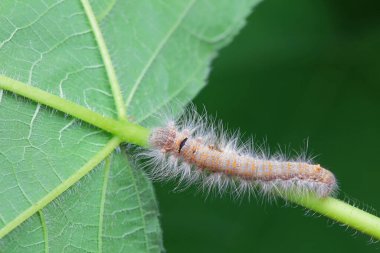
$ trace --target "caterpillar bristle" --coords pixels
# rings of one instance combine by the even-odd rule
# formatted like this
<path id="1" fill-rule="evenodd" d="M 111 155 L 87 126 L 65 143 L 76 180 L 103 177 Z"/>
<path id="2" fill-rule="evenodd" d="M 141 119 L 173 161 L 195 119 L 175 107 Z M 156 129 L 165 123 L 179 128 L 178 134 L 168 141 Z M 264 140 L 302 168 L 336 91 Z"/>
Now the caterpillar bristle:
<path id="1" fill-rule="evenodd" d="M 271 199 L 277 196 L 285 198 L 290 195 L 306 196 L 312 193 L 319 198 L 323 198 L 333 195 L 337 190 L 337 185 L 335 177 L 330 171 L 317 164 L 313 164 L 310 159 L 306 157 L 304 153 L 298 154 L 297 158 L 293 160 L 289 159 L 284 153 L 280 152 L 270 156 L 265 147 L 240 142 L 240 134 L 237 130 L 231 135 L 227 134 L 226 128 L 219 122 L 213 119 L 209 121 L 205 114 L 200 115 L 192 106 L 177 120 L 167 116 L 161 117 L 167 120 L 165 124 L 152 130 L 149 140 L 149 148 L 144 151 L 142 155 L 149 158 L 146 164 L 149 169 L 151 178 L 155 180 L 168 180 L 177 179 L 180 185 L 187 187 L 194 184 L 202 188 L 204 192 L 209 193 L 213 191 L 220 195 L 227 191 L 238 197 L 245 195 L 259 195 Z"/>

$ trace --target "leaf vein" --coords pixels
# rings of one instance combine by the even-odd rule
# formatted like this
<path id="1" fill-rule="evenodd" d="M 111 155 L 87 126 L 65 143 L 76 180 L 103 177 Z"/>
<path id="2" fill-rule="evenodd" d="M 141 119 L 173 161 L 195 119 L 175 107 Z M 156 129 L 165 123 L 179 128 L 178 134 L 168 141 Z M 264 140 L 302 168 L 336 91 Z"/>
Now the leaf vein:
<path id="1" fill-rule="evenodd" d="M 15 27 L 15 29 L 9 36 L 9 37 L 0 43 L 0 49 L 7 43 L 11 41 L 11 40 L 16 34 L 18 32 L 29 27 L 30 27 L 37 22 L 52 9 L 64 2 L 64 0 L 61 0 L 50 6 L 35 19 L 31 22 L 23 26 L 19 27 L 15 26 L 9 19 L 5 17 L 10 24 Z"/>
<path id="2" fill-rule="evenodd" d="M 42 229 L 43 233 L 44 242 L 45 248 L 44 246 L 45 253 L 49 253 L 48 236 L 48 231 L 45 218 L 42 210 L 39 210 L 38 212 L 40 219 Z"/>
<path id="3" fill-rule="evenodd" d="M 0 230 L 0 239 L 2 238 L 27 219 L 40 210 L 48 204 L 74 184 L 87 174 L 93 169 L 111 153 L 122 141 L 117 137 L 113 137 L 108 143 L 85 164 L 72 175 L 56 187 L 46 195 L 42 198 L 33 204 L 27 209 L 23 212 L 19 214 L 16 218 L 11 221 L 2 228 Z"/>
<path id="4" fill-rule="evenodd" d="M 106 162 L 104 171 L 103 188 L 102 186 L 101 198 L 99 216 L 99 221 L 98 240 L 98 252 L 101 253 L 102 253 L 102 249 L 103 231 L 104 213 L 106 196 L 108 183 L 109 179 L 109 175 L 111 166 L 110 167 L 111 162 L 109 156 L 106 160 Z"/>
<path id="5" fill-rule="evenodd" d="M 40 104 L 38 103 L 36 107 L 35 111 L 33 115 L 30 123 L 29 132 L 27 138 L 29 141 L 30 143 L 30 139 L 32 135 L 33 127 L 34 122 L 40 109 Z"/>
<path id="6" fill-rule="evenodd" d="M 114 8 L 117 2 L 117 0 L 113 0 L 112 2 L 110 1 L 107 7 L 101 14 L 97 16 L 98 23 L 99 22 L 100 22 L 108 16 Z"/>
<path id="7" fill-rule="evenodd" d="M 125 115 L 126 116 L 124 103 L 120 87 L 117 77 L 116 72 L 111 59 L 106 43 L 96 19 L 95 15 L 90 4 L 88 0 L 81 0 L 81 2 L 92 29 L 97 43 L 99 48 L 100 54 L 104 63 L 106 71 L 114 98 L 117 111 L 118 111 L 118 117 L 121 119 L 125 119 Z"/>
<path id="8" fill-rule="evenodd" d="M 161 42 L 160 42 L 148 61 L 147 63 L 142 70 L 140 74 L 133 85 L 130 93 L 126 101 L 126 107 L 128 107 L 132 101 L 138 88 L 139 87 L 147 72 L 157 57 L 168 42 L 177 29 L 179 28 L 182 22 L 190 11 L 196 0 L 192 0 L 186 7 L 179 17 L 178 19 L 163 38 Z"/>
<path id="9" fill-rule="evenodd" d="M 142 227 L 145 240 L 145 245 L 147 252 L 149 251 L 149 247 L 148 243 L 147 232 L 146 222 L 144 214 L 142 207 L 142 203 L 139 190 L 137 184 L 137 180 L 134 174 L 134 170 L 130 170 L 131 172 L 131 178 L 133 182 L 132 183 L 134 186 L 138 203 L 139 210 L 142 222 Z"/>

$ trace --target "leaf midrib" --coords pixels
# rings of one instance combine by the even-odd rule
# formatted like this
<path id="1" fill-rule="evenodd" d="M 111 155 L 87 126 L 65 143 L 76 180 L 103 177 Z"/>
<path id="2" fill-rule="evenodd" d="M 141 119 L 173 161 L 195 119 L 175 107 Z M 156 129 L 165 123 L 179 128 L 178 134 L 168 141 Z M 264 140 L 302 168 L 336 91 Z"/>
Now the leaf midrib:
<path id="1" fill-rule="evenodd" d="M 36 102 L 70 115 L 118 137 L 123 141 L 124 141 L 142 146 L 147 146 L 147 140 L 150 133 L 150 130 L 138 125 L 121 119 L 117 120 L 100 114 L 78 104 L 66 99 L 50 93 L 38 88 L 8 77 L 0 74 L 0 89 L 8 90 L 14 93 L 30 99 Z"/>
<path id="2" fill-rule="evenodd" d="M 9 78 L 5 76 L 0 76 L 0 88 L 8 89 L 17 94 L 19 94 L 36 101 L 40 107 L 40 103 L 50 106 L 55 109 L 65 112 L 64 108 L 71 108 L 71 114 L 68 110 L 66 113 L 96 126 L 95 122 L 108 122 L 114 125 L 119 125 L 121 130 L 123 124 L 127 123 L 124 102 L 115 70 L 104 39 L 91 6 L 87 0 L 80 0 L 90 24 L 102 58 L 110 85 L 118 115 L 119 120 L 105 117 L 84 107 L 67 100 L 54 95 L 37 88 Z M 7 234 L 31 216 L 37 212 L 40 213 L 41 222 L 44 223 L 41 210 L 49 203 L 78 181 L 89 172 L 93 169 L 120 145 L 124 138 L 114 137 L 105 145 L 103 149 L 96 154 L 84 165 L 71 176 L 60 184 L 46 195 L 23 212 L 10 222 L 5 225 L 0 231 L 0 239 Z M 103 216 L 108 178 L 110 167 L 109 161 L 105 170 L 105 179 L 103 183 L 103 188 L 99 213 L 99 228 L 98 243 L 99 251 L 102 251 L 102 242 Z M 47 237 L 46 225 L 42 224 L 43 228 L 44 237 L 45 241 Z M 84 115 L 91 115 L 93 122 L 85 119 Z M 51 104 L 52 100 L 57 105 L 61 104 L 62 106 L 55 106 Z M 46 252 L 48 246 L 46 241 L 45 247 Z M 109 132 L 108 130 L 97 125 L 102 129 Z M 20 94 L 14 87 L 19 88 Z M 127 132 L 125 128 L 122 132 Z M 146 135 L 144 135 L 143 139 L 146 139 Z M 24 91 L 30 91 L 25 93 Z"/>
<path id="3" fill-rule="evenodd" d="M 134 142 L 125 137 L 125 133 L 132 132 L 132 135 L 140 134 L 142 140 L 138 140 L 136 144 L 144 146 L 149 130 L 127 122 L 126 117 L 126 111 L 127 107 L 132 100 L 138 88 L 150 67 L 189 12 L 197 0 L 193 0 L 187 5 L 174 24 L 165 35 L 151 56 L 133 85 L 131 92 L 124 105 L 124 102 L 114 66 L 111 59 L 107 46 L 96 18 L 91 6 L 88 0 L 81 0 L 82 5 L 89 22 L 103 62 L 110 85 L 118 115 L 119 120 L 109 118 L 63 98 L 44 91 L 40 89 L 10 78 L 5 76 L 0 75 L 0 88 L 10 91 L 28 98 L 35 101 L 39 104 L 43 104 L 66 113 L 91 124 L 116 136 L 109 141 L 101 151 L 96 154 L 74 174 L 60 184 L 41 199 L 20 214 L 13 220 L 0 229 L 0 239 L 36 212 L 38 212 L 45 206 L 78 181 L 110 154 L 122 141 Z M 102 193 L 102 201 L 100 211 L 101 216 L 104 211 L 105 192 Z M 99 240 L 101 237 L 103 219 L 99 216 Z M 107 189 L 107 179 L 103 184 L 103 191 Z M 100 239 L 98 243 L 99 251 L 103 245 Z M 99 122 L 108 123 L 108 124 L 99 124 Z M 143 215 L 141 213 L 143 221 L 145 222 Z M 114 126 L 109 128 L 110 124 Z M 106 172 L 110 170 L 106 168 Z M 103 159 L 98 158 L 103 156 Z"/>

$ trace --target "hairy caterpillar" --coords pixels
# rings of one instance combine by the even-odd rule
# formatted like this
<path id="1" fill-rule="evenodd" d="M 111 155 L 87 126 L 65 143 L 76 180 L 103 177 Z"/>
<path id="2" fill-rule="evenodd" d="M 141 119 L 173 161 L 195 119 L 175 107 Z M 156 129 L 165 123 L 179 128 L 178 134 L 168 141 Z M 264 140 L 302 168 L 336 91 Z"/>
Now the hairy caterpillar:
<path id="1" fill-rule="evenodd" d="M 190 109 L 178 120 L 168 119 L 164 125 L 153 129 L 149 139 L 150 148 L 144 153 L 145 157 L 151 158 L 149 162 L 152 179 L 164 180 L 179 178 L 180 183 L 190 184 L 200 182 L 209 191 L 215 187 L 220 192 L 228 188 L 238 195 L 246 192 L 255 194 L 257 192 L 267 195 L 274 194 L 284 196 L 288 194 L 295 194 L 299 195 L 314 194 L 319 198 L 323 198 L 333 194 L 338 189 L 335 177 L 330 171 L 323 168 L 318 164 L 313 164 L 305 158 L 298 158 L 294 160 L 288 160 L 282 155 L 267 156 L 263 151 L 256 152 L 249 144 L 240 145 L 238 133 L 229 138 L 224 130 L 218 131 L 219 126 L 222 130 L 222 124 L 213 124 L 208 122 L 206 118 L 199 115 L 194 109 Z"/>

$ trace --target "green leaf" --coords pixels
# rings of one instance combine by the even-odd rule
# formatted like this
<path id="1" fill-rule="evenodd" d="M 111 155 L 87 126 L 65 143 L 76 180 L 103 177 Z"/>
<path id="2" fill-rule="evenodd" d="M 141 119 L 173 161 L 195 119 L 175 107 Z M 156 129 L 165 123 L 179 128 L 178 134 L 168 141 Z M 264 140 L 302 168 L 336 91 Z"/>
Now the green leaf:
<path id="1" fill-rule="evenodd" d="M 124 122 L 128 119 L 150 127 L 154 122 L 152 115 L 164 107 L 174 106 L 173 113 L 178 113 L 183 105 L 192 99 L 205 83 L 211 60 L 215 57 L 217 50 L 229 42 L 242 26 L 255 0 L 238 1 L 221 0 L 205 1 L 110 1 L 106 0 L 58 1 L 24 1 L 2 0 L 0 4 L 0 64 L 2 74 L 75 103 L 106 117 Z M 157 252 L 162 249 L 161 234 L 158 221 L 158 210 L 151 183 L 140 169 L 131 167 L 124 152 L 113 152 L 122 142 L 119 138 L 82 121 L 85 115 L 73 117 L 30 100 L 5 91 L 0 92 L 0 237 L 5 236 L 0 242 L 0 252 L 83 252 Z M 0 75 L 0 88 L 7 81 Z"/>
<path id="2" fill-rule="evenodd" d="M 96 170 L 88 175 L 65 194 L 49 205 L 9 236 L 8 240 L 4 247 L 4 252 L 36 252 L 43 251 L 44 247 L 49 247 L 53 252 L 74 251 L 81 251 L 96 252 L 99 248 L 106 252 L 138 252 L 159 251 L 161 244 L 160 240 L 159 225 L 157 218 L 157 207 L 152 188 L 144 175 L 141 171 L 131 169 L 125 154 L 118 152 L 100 164 Z"/>

